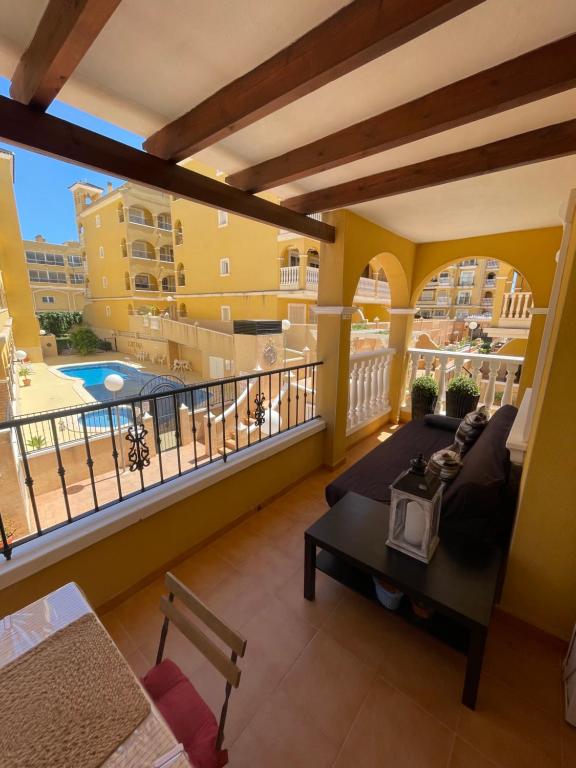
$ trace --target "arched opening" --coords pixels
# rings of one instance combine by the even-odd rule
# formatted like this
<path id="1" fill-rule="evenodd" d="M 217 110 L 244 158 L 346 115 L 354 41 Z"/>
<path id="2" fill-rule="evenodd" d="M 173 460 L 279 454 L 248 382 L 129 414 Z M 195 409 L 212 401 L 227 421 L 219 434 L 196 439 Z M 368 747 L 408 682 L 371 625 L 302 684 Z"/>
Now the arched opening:
<path id="1" fill-rule="evenodd" d="M 169 275 L 162 278 L 161 284 L 162 288 L 162 291 L 167 292 L 174 292 L 176 288 L 176 284 L 174 275 Z"/>
<path id="2" fill-rule="evenodd" d="M 174 251 L 172 245 L 162 245 L 159 250 L 159 257 L 160 261 L 168 263 L 174 263 Z"/>
<path id="3" fill-rule="evenodd" d="M 138 273 L 134 279 L 134 287 L 136 291 L 158 291 L 158 284 L 157 280 L 155 276 L 148 273 Z"/>
<path id="4" fill-rule="evenodd" d="M 378 257 L 374 257 L 367 263 L 362 271 L 355 289 L 353 304 L 355 311 L 352 317 L 351 332 L 351 353 L 380 349 L 388 346 L 390 326 L 390 316 L 389 312 L 391 299 L 390 288 L 382 262 Z"/>
<path id="5" fill-rule="evenodd" d="M 147 208 L 140 206 L 130 206 L 128 213 L 128 219 L 130 223 L 145 226 L 154 226 L 154 219 L 152 213 Z"/>
<path id="6" fill-rule="evenodd" d="M 179 316 L 182 318 L 186 318 L 188 315 L 187 311 L 187 307 L 185 303 L 181 303 L 179 307 Z"/>
<path id="7" fill-rule="evenodd" d="M 179 246 L 183 244 L 183 229 L 182 224 L 180 220 L 176 220 L 173 230 L 174 232 L 174 236 L 175 246 Z"/>
<path id="8" fill-rule="evenodd" d="M 121 248 L 122 256 L 123 258 L 127 258 L 128 252 L 127 243 L 125 238 L 122 238 L 121 243 Z"/>
<path id="9" fill-rule="evenodd" d="M 119 202 L 117 206 L 117 212 L 118 222 L 122 224 L 125 220 L 125 213 L 124 206 L 122 202 Z"/>
<path id="10" fill-rule="evenodd" d="M 177 286 L 182 287 L 186 285 L 186 281 L 184 265 L 180 262 L 177 267 Z"/>
<path id="11" fill-rule="evenodd" d="M 172 227 L 171 214 L 168 212 L 164 212 L 157 215 L 157 224 L 158 228 L 167 231 L 171 231 Z"/>
<path id="12" fill-rule="evenodd" d="M 156 254 L 153 245 L 147 241 L 143 240 L 136 240 L 132 242 L 131 252 L 132 258 L 154 260 L 156 259 Z"/>
<path id="13" fill-rule="evenodd" d="M 130 273 L 125 271 L 124 276 L 125 290 L 130 291 L 131 289 L 131 282 Z"/>

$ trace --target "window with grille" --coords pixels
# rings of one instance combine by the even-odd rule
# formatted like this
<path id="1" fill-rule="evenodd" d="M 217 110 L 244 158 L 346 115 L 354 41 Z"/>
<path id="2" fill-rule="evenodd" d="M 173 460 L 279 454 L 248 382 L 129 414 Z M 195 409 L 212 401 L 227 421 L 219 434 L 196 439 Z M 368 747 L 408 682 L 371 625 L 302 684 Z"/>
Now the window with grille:
<path id="1" fill-rule="evenodd" d="M 230 306 L 221 306 L 221 320 L 225 322 L 229 322 L 231 319 L 231 310 Z"/>
<path id="2" fill-rule="evenodd" d="M 227 258 L 222 258 L 224 259 L 220 259 L 220 276 L 226 276 L 230 275 L 230 260 Z"/>
<path id="3" fill-rule="evenodd" d="M 41 300 L 43 304 L 54 304 L 55 302 L 55 297 L 53 296 L 43 296 Z"/>
<path id="4" fill-rule="evenodd" d="M 228 225 L 228 212 L 226 211 L 218 210 L 218 218 L 217 216 L 218 223 L 218 227 L 224 227 Z"/>
<path id="5" fill-rule="evenodd" d="M 43 270 L 29 270 L 29 277 L 31 282 L 49 282 L 66 284 L 67 281 L 65 273 L 55 272 Z"/>
<path id="6" fill-rule="evenodd" d="M 33 251 L 26 251 L 26 259 L 28 263 L 45 264 L 47 265 L 64 266 L 64 256 L 57 254 Z"/>

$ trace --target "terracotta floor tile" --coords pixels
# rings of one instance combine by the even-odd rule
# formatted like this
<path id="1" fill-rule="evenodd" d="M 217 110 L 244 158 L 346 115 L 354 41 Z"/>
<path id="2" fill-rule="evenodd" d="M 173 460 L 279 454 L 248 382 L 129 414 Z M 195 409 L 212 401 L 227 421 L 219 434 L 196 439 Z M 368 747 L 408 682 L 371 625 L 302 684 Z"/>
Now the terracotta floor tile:
<path id="1" fill-rule="evenodd" d="M 450 728 L 455 729 L 459 718 L 461 698 L 465 675 L 465 657 L 429 635 L 421 629 L 411 626 L 398 616 L 388 615 L 386 626 L 387 632 L 379 669 L 381 675 L 394 686 L 408 695 L 423 708 Z"/>
<path id="2" fill-rule="evenodd" d="M 210 593 L 207 603 L 212 610 L 234 628 L 239 630 L 268 604 L 272 599 L 272 595 L 260 581 L 249 575 L 234 570 L 231 574 L 227 575 Z"/>
<path id="3" fill-rule="evenodd" d="M 233 745 L 230 751 L 230 768 L 330 768 L 336 756 L 337 749 L 310 721 L 306 714 L 295 707 L 284 692 L 278 690 L 261 709 Z"/>
<path id="4" fill-rule="evenodd" d="M 282 683 L 281 688 L 299 709 L 306 711 L 311 723 L 318 728 L 336 745 L 341 745 L 368 691 L 375 673 L 367 667 L 328 635 L 320 630 L 296 662 Z"/>
<path id="5" fill-rule="evenodd" d="M 528 700 L 489 674 L 484 673 L 482 678 L 476 712 L 462 707 L 457 733 L 466 741 L 503 768 L 551 768 L 560 766 L 561 744 L 561 721 L 544 710 L 536 707 Z"/>
<path id="6" fill-rule="evenodd" d="M 257 555 L 267 544 L 265 538 L 250 531 L 243 525 L 239 525 L 226 533 L 219 537 L 207 547 L 207 551 L 214 553 L 236 568 L 241 566 L 252 557 Z"/>
<path id="7" fill-rule="evenodd" d="M 201 599 L 205 599 L 213 589 L 227 577 L 234 573 L 233 567 L 227 562 L 213 552 L 204 549 L 197 552 L 171 569 L 174 575 L 182 581 Z"/>
<path id="8" fill-rule="evenodd" d="M 122 654 L 126 657 L 137 650 L 137 646 L 122 623 L 114 610 L 112 610 L 99 617 L 101 621 L 117 646 Z"/>
<path id="9" fill-rule="evenodd" d="M 545 707 L 553 714 L 561 716 L 563 705 L 563 693 L 561 673 L 562 660 L 566 650 L 565 644 L 514 618 L 500 612 L 496 614 L 490 626 L 485 659 L 485 670 L 515 689 L 522 695 L 532 699 L 537 705 Z"/>
<path id="10" fill-rule="evenodd" d="M 346 588 L 321 572 L 316 573 L 316 595 L 314 601 L 309 601 L 303 598 L 303 568 L 301 568 L 290 578 L 287 583 L 276 592 L 276 596 L 282 601 L 296 614 L 315 627 L 320 627 L 327 618 L 335 609 L 346 593 Z"/>
<path id="11" fill-rule="evenodd" d="M 453 749 L 448 768 L 499 768 L 499 766 L 484 756 L 472 747 L 457 737 Z"/>
<path id="12" fill-rule="evenodd" d="M 443 768 L 447 765 L 455 734 L 425 712 L 406 696 L 390 686 L 381 679 L 376 679 L 353 725 L 335 764 L 335 768 L 381 768 L 388 766 L 395 768 Z"/>

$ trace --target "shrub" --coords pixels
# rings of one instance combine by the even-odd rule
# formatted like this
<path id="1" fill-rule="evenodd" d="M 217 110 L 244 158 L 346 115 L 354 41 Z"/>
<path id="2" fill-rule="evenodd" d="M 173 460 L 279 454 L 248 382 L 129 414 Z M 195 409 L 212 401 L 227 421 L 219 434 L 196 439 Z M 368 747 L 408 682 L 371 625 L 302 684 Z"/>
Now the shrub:
<path id="1" fill-rule="evenodd" d="M 476 397 L 480 395 L 480 389 L 474 380 L 468 375 L 463 374 L 452 378 L 447 387 L 447 392 L 452 392 L 464 395 L 469 395 L 473 397 Z"/>
<path id="2" fill-rule="evenodd" d="M 46 441 L 44 437 L 36 435 L 38 436 L 33 436 L 28 439 L 26 445 L 32 450 L 39 450 L 46 447 Z"/>
<path id="3" fill-rule="evenodd" d="M 58 337 L 65 336 L 71 328 L 81 325 L 83 321 L 82 312 L 69 312 L 61 311 L 59 312 L 44 312 L 37 315 L 41 329 Z"/>
<path id="4" fill-rule="evenodd" d="M 96 351 L 100 346 L 101 341 L 97 335 L 89 328 L 84 326 L 78 326 L 70 330 L 70 340 L 75 351 L 82 355 L 87 355 Z"/>
<path id="5" fill-rule="evenodd" d="M 438 385 L 434 378 L 430 376 L 422 376 L 415 379 L 412 386 L 412 395 L 421 395 L 425 397 L 436 397 L 438 394 Z"/>

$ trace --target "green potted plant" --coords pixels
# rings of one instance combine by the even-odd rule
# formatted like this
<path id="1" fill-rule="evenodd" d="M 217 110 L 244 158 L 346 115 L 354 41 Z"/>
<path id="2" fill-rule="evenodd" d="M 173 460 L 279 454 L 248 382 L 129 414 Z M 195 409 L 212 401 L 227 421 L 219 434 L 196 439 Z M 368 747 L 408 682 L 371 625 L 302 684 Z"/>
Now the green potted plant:
<path id="1" fill-rule="evenodd" d="M 433 377 L 424 375 L 416 378 L 413 383 L 411 397 L 412 415 L 412 419 L 421 419 L 427 414 L 434 413 L 438 396 L 438 385 Z"/>
<path id="2" fill-rule="evenodd" d="M 21 366 L 19 370 L 19 375 L 22 379 L 23 386 L 31 386 L 31 381 L 30 376 L 32 373 L 32 369 L 27 366 Z"/>
<path id="3" fill-rule="evenodd" d="M 36 435 L 29 438 L 26 443 L 27 447 L 31 450 L 40 450 L 46 447 L 46 439 L 40 435 Z"/>
<path id="4" fill-rule="evenodd" d="M 478 404 L 480 393 L 480 389 L 474 380 L 468 375 L 463 374 L 455 377 L 449 382 L 446 392 L 446 412 L 448 416 L 462 418 L 468 413 L 475 410 Z"/>

